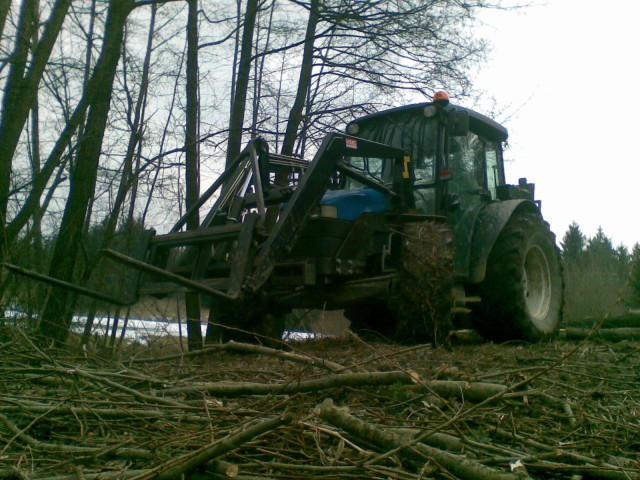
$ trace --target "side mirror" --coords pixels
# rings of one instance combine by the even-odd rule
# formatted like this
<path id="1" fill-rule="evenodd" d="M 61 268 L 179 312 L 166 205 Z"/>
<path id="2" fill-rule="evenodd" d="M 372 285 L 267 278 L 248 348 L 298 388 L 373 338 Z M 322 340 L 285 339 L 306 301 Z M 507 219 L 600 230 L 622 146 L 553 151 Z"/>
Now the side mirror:
<path id="1" fill-rule="evenodd" d="M 449 135 L 454 136 L 467 136 L 469 132 L 469 116 L 467 111 L 453 110 L 447 114 L 447 123 Z"/>

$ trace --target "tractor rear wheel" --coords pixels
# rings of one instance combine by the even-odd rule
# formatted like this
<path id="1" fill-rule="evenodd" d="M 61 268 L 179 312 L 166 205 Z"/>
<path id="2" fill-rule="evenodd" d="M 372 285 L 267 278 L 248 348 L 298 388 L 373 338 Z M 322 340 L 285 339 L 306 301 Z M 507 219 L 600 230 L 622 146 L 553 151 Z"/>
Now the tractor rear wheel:
<path id="1" fill-rule="evenodd" d="M 515 339 L 536 341 L 552 337 L 556 334 L 562 317 L 564 298 L 564 281 L 559 251 L 555 243 L 555 238 L 548 226 L 537 214 L 528 213 L 517 215 L 510 219 L 498 238 L 488 259 L 485 279 L 480 286 L 481 302 L 476 317 L 476 325 L 481 334 L 488 339 L 501 341 Z"/>

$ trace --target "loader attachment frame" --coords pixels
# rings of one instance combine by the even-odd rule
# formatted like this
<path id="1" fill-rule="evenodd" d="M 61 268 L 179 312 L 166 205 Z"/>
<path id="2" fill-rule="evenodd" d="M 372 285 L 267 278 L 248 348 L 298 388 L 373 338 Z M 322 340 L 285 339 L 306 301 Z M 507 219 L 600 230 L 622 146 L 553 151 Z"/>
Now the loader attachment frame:
<path id="1" fill-rule="evenodd" d="M 277 263 L 283 261 L 311 217 L 316 214 L 326 189 L 339 188 L 339 178 L 347 176 L 387 194 L 400 212 L 413 200 L 411 193 L 411 176 L 406 174 L 408 160 L 402 150 L 370 141 L 357 139 L 334 133 L 326 136 L 311 163 L 295 158 L 269 153 L 266 142 L 261 139 L 252 140 L 220 177 L 178 221 L 168 234 L 152 237 L 144 263 L 109 253 L 110 258 L 146 272 L 138 294 L 159 294 L 182 290 L 195 291 L 226 300 L 233 300 L 245 295 L 253 295 L 265 285 Z M 374 157 L 392 160 L 394 169 L 393 184 L 387 185 L 367 177 L 352 168 L 347 161 L 348 157 Z M 197 230 L 181 231 L 190 215 L 198 210 L 217 194 L 217 198 Z M 268 209 L 276 209 L 277 220 L 273 226 L 268 225 Z M 172 264 L 169 249 L 182 249 L 180 256 Z M 154 276 L 172 281 L 168 284 L 149 281 Z M 276 184 L 277 174 L 288 179 L 285 185 Z"/>

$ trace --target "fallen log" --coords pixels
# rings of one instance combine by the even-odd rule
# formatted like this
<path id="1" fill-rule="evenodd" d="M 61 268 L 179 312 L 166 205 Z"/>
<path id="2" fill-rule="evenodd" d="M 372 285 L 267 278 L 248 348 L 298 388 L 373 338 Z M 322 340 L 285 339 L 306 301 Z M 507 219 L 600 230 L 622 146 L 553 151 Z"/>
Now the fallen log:
<path id="1" fill-rule="evenodd" d="M 411 385 L 410 389 L 414 392 L 434 393 L 444 398 L 453 398 L 475 402 L 482 401 L 507 390 L 506 385 L 489 383 L 479 383 L 459 381 L 420 381 L 418 375 L 414 372 L 391 371 L 387 372 L 371 372 L 329 375 L 315 379 L 300 381 L 295 381 L 284 384 L 270 384 L 251 382 L 208 382 L 182 387 L 176 387 L 164 389 L 159 392 L 166 395 L 179 395 L 200 394 L 204 392 L 210 395 L 219 396 L 268 395 L 268 394 L 279 395 L 320 391 L 333 388 L 396 385 Z"/>
<path id="2" fill-rule="evenodd" d="M 459 401 L 470 401 L 475 403 L 483 401 L 496 395 L 507 391 L 508 387 L 502 384 L 481 382 L 453 381 L 451 380 L 439 380 L 422 382 L 414 386 L 409 387 L 411 390 L 420 391 L 432 392 L 445 399 L 450 398 L 454 398 Z"/>
<path id="3" fill-rule="evenodd" d="M 463 452 L 464 448 L 464 442 L 459 438 L 449 434 L 440 432 L 434 432 L 422 441 L 424 443 L 433 447 L 452 452 L 459 453 Z M 422 430 L 410 428 L 405 429 L 401 428 L 389 428 L 388 430 L 392 433 L 399 435 L 403 437 L 412 439 L 424 433 Z"/>
<path id="4" fill-rule="evenodd" d="M 640 328 L 632 328 L 628 327 L 624 328 L 602 328 L 592 333 L 593 329 L 585 327 L 571 327 L 565 329 L 565 335 L 568 340 L 582 340 L 591 335 L 591 339 L 600 339 L 613 342 L 628 340 L 635 341 L 640 340 Z"/>
<path id="5" fill-rule="evenodd" d="M 423 443 L 415 443 L 406 437 L 388 431 L 359 419 L 350 414 L 347 408 L 336 408 L 331 399 L 327 399 L 315 408 L 315 412 L 321 419 L 343 430 L 384 450 L 398 449 L 398 455 L 422 462 L 432 461 L 456 477 L 472 480 L 515 480 L 526 477 L 509 473 L 504 473 L 462 456 L 444 451 L 427 445 Z"/>
<path id="6" fill-rule="evenodd" d="M 640 328 L 640 312 L 629 312 L 624 314 L 602 318 L 588 317 L 583 319 L 568 321 L 568 328 L 591 328 L 597 325 L 604 329 L 619 328 Z"/>
<path id="7" fill-rule="evenodd" d="M 331 375 L 304 381 L 294 381 L 282 384 L 268 384 L 252 382 L 207 382 L 189 386 L 165 389 L 160 392 L 167 395 L 199 394 L 205 392 L 210 395 L 219 396 L 266 395 L 270 394 L 277 395 L 310 392 L 315 392 L 328 389 L 348 386 L 353 387 L 388 385 L 413 383 L 415 379 L 410 374 L 400 371 L 360 373 Z"/>

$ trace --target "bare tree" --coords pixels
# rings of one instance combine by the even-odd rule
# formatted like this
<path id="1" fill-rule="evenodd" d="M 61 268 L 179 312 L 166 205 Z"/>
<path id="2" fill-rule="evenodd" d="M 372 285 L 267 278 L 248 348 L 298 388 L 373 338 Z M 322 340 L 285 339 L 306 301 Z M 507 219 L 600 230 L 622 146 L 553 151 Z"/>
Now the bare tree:
<path id="1" fill-rule="evenodd" d="M 10 181 L 14 154 L 31 108 L 34 104 L 42 76 L 72 0 L 57 0 L 52 7 L 51 14 L 45 25 L 43 33 L 30 58 L 29 56 L 30 44 L 36 33 L 39 21 L 38 14 L 39 1 L 35 0 L 26 0 L 22 2 L 18 25 L 16 31 L 14 48 L 7 80 L 5 85 L 2 103 L 2 117 L 0 121 L 0 263 L 3 259 L 8 245 L 5 236 L 5 227 L 10 186 Z"/>
<path id="2" fill-rule="evenodd" d="M 127 50 L 125 45 L 122 58 L 123 70 L 123 87 L 128 100 L 126 116 L 130 131 L 126 149 L 122 162 L 121 171 L 114 200 L 103 223 L 102 238 L 98 250 L 108 248 L 112 245 L 118 224 L 124 209 L 127 195 L 131 191 L 129 206 L 124 224 L 127 231 L 135 222 L 134 214 L 135 194 L 134 189 L 138 176 L 140 151 L 145 119 L 145 106 L 147 102 L 151 61 L 156 20 L 157 5 L 152 3 L 145 53 L 139 80 L 139 89 L 135 103 L 127 79 Z M 99 262 L 98 252 L 91 252 L 95 253 L 84 266 L 80 282 L 85 285 L 93 277 L 100 288 L 104 286 L 104 269 Z M 98 307 L 96 300 L 91 302 L 82 340 L 83 345 L 87 343 Z M 120 281 L 116 289 L 116 297 L 129 293 L 122 290 L 124 282 Z M 114 332 L 119 314 L 118 308 L 114 317 Z M 126 45 L 126 29 L 125 40 Z"/>
<path id="3" fill-rule="evenodd" d="M 125 22 L 134 4 L 132 0 L 110 0 L 102 50 L 92 77 L 87 85 L 87 89 L 95 92 L 89 107 L 85 131 L 78 146 L 77 160 L 71 172 L 69 194 L 49 270 L 49 276 L 65 281 L 71 281 L 75 267 L 81 235 L 85 227 L 88 205 L 93 197 L 102 143 L 106 127 L 116 70 L 120 58 L 123 41 Z M 62 342 L 66 339 L 71 321 L 70 294 L 67 290 L 53 287 L 51 293 L 47 299 L 40 319 L 39 330 L 42 335 L 57 342 Z"/>
<path id="4" fill-rule="evenodd" d="M 271 57 L 270 64 L 277 63 L 277 57 L 284 58 L 280 72 L 298 71 L 296 77 L 286 73 L 277 86 L 270 88 L 268 75 L 261 78 L 263 87 L 274 92 L 270 105 L 261 105 L 267 115 L 260 120 L 263 131 L 278 136 L 284 132 L 284 143 L 280 149 L 284 153 L 300 152 L 301 148 L 296 142 L 317 143 L 327 132 L 359 115 L 402 102 L 406 104 L 408 98 L 426 98 L 437 89 L 446 88 L 461 96 L 470 90 L 469 67 L 481 60 L 486 45 L 474 37 L 470 27 L 477 9 L 494 6 L 480 1 L 464 2 L 433 0 L 364 0 L 330 0 L 319 2 L 312 0 L 294 0 L 294 4 L 306 12 L 307 27 L 303 36 L 297 33 L 290 39 L 282 35 L 291 35 L 291 20 L 280 17 L 274 28 L 281 35 L 272 42 L 275 46 L 256 55 Z M 286 104 L 290 113 L 282 125 L 279 120 L 280 111 Z"/>
<path id="5" fill-rule="evenodd" d="M 38 165 L 37 172 L 32 166 L 31 184 L 22 204 L 11 220 L 8 220 L 5 226 L 5 240 L 7 245 L 12 245 L 31 218 L 42 218 L 56 188 L 64 178 L 63 170 L 74 149 L 73 137 L 77 132 L 82 130 L 82 125 L 86 118 L 86 112 L 91 100 L 92 92 L 86 90 L 86 86 L 91 75 L 92 65 L 91 56 L 94 39 L 94 32 L 96 13 L 96 0 L 92 0 L 88 13 L 89 23 L 86 35 L 86 46 L 85 63 L 83 71 L 83 92 L 73 112 L 71 112 L 68 100 L 58 90 L 66 92 L 68 88 L 68 80 L 62 67 L 61 72 L 58 76 L 66 80 L 62 86 L 59 82 L 43 80 L 43 85 L 58 100 L 59 110 L 65 119 L 65 125 L 55 142 L 54 147 L 50 150 L 45 162 Z M 36 112 L 33 111 L 32 132 L 36 131 L 39 138 L 39 130 Z M 44 202 L 39 202 L 47 186 L 49 186 L 49 191 Z"/>
<path id="6" fill-rule="evenodd" d="M 303 53 L 300 69 L 300 73 L 294 102 L 289 114 L 281 153 L 285 155 L 291 155 L 294 149 L 299 127 L 302 121 L 302 115 L 307 98 L 308 92 L 310 86 L 313 67 L 313 59 L 316 30 L 319 18 L 319 8 L 320 4 L 319 0 L 311 0 L 309 7 L 309 16 L 304 40 Z"/>

